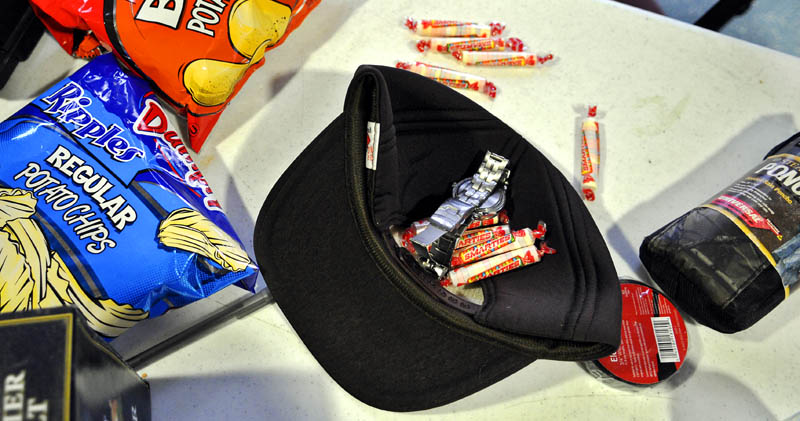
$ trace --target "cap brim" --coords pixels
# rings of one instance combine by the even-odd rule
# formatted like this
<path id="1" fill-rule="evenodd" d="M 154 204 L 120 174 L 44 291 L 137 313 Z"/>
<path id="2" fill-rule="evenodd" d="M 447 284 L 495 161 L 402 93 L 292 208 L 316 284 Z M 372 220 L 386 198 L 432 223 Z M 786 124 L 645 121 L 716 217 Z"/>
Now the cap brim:
<path id="1" fill-rule="evenodd" d="M 256 224 L 256 254 L 270 289 L 281 309 L 312 354 L 337 383 L 359 400 L 378 408 L 395 411 L 414 411 L 440 406 L 469 395 L 502 379 L 531 363 L 533 358 L 454 331 L 418 309 L 387 280 L 370 258 L 360 237 L 347 201 L 343 159 L 343 120 L 340 116 L 310 145 L 282 176 L 270 194 Z"/>

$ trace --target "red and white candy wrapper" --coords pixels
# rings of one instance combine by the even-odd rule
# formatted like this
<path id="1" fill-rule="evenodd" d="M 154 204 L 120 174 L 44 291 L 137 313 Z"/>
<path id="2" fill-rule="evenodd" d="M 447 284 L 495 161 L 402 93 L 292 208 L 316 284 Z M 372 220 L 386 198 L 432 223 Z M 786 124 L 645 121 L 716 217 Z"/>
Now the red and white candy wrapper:
<path id="1" fill-rule="evenodd" d="M 485 228 L 481 228 L 465 231 L 457 241 L 455 247 L 456 250 L 474 246 L 485 243 L 494 239 L 511 233 L 510 229 L 508 225 L 501 225 Z"/>
<path id="2" fill-rule="evenodd" d="M 589 106 L 587 116 L 581 123 L 582 138 L 581 151 L 581 173 L 582 177 L 581 188 L 584 199 L 588 201 L 594 201 L 596 197 L 598 184 L 597 183 L 599 173 L 600 157 L 600 147 L 599 124 L 595 118 L 597 111 L 597 106 Z"/>
<path id="3" fill-rule="evenodd" d="M 494 238 L 489 241 L 459 250 L 455 251 L 451 259 L 451 267 L 454 268 L 482 259 L 514 250 L 533 245 L 538 238 L 543 238 L 545 231 L 534 231 L 529 228 L 516 231 Z"/>
<path id="4" fill-rule="evenodd" d="M 495 214 L 488 215 L 481 219 L 473 222 L 467 227 L 457 243 L 455 247 L 456 249 L 465 247 L 479 243 L 474 240 L 479 239 L 483 242 L 493 239 L 493 237 L 482 236 L 478 234 L 478 231 L 489 231 L 489 235 L 500 236 L 511 232 L 508 225 L 501 225 L 497 227 L 491 227 L 498 224 L 508 224 L 509 218 L 506 210 L 504 209 Z M 407 229 L 392 229 L 392 235 L 397 245 L 406 249 L 413 254 L 417 254 L 410 240 L 415 236 L 425 230 L 430 224 L 429 219 L 423 219 L 412 223 Z M 536 229 L 543 230 L 542 224 Z"/>
<path id="5" fill-rule="evenodd" d="M 405 26 L 418 35 L 434 37 L 479 37 L 500 36 L 505 28 L 505 24 L 498 22 L 492 22 L 488 24 L 450 20 L 418 20 L 408 17 L 404 21 Z"/>
<path id="6" fill-rule="evenodd" d="M 444 286 L 452 285 L 461 286 L 529 265 L 539 262 L 544 254 L 554 254 L 556 250 L 549 248 L 544 242 L 538 247 L 533 245 L 494 256 L 455 269 L 448 272 L 447 277 L 440 282 Z"/>
<path id="7" fill-rule="evenodd" d="M 474 51 L 458 50 L 451 53 L 455 58 L 467 65 L 494 66 L 513 66 L 517 67 L 528 66 L 534 66 L 543 64 L 554 59 L 552 54 L 539 55 L 532 53 L 521 52 L 493 51 Z"/>
<path id="8" fill-rule="evenodd" d="M 511 51 L 523 51 L 527 48 L 521 39 L 513 37 L 505 39 L 496 37 L 490 38 L 480 38 L 468 37 L 466 38 L 440 37 L 438 38 L 428 38 L 419 40 L 416 44 L 417 49 L 421 52 L 429 50 L 445 53 L 451 53 L 455 51 L 464 50 L 474 51 L 495 50 L 503 51 L 507 49 Z"/>
<path id="9" fill-rule="evenodd" d="M 414 222 L 407 228 L 405 230 L 401 229 L 392 230 L 392 235 L 395 241 L 398 246 L 406 249 L 410 252 L 415 255 L 416 251 L 410 240 L 429 226 L 429 220 L 426 219 Z"/>
<path id="10" fill-rule="evenodd" d="M 496 237 L 505 235 L 511 232 L 509 225 L 501 225 L 467 230 L 465 231 L 456 243 L 455 249 L 468 247 L 489 241 Z M 410 240 L 429 226 L 429 220 L 416 221 L 404 230 L 397 230 L 392 233 L 397 245 L 407 249 L 414 255 L 416 252 Z M 496 216 L 491 218 L 493 220 L 500 220 Z"/>
<path id="11" fill-rule="evenodd" d="M 495 214 L 489 215 L 479 220 L 473 222 L 468 225 L 466 229 L 469 230 L 474 229 L 480 227 L 484 227 L 499 224 L 508 224 L 509 222 L 508 212 L 504 209 Z"/>
<path id="12" fill-rule="evenodd" d="M 496 87 L 493 83 L 482 77 L 441 67 L 431 65 L 419 62 L 397 62 L 396 67 L 402 69 L 408 70 L 452 87 L 457 88 L 469 89 L 487 94 L 492 98 L 496 98 Z"/>

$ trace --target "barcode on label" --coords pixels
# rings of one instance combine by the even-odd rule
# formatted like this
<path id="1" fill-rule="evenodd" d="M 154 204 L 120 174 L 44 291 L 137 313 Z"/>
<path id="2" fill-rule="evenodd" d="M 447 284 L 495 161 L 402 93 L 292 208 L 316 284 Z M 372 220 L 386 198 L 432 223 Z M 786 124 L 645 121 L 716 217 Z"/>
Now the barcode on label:
<path id="1" fill-rule="evenodd" d="M 673 328 L 670 317 L 651 317 L 651 320 L 657 345 L 659 360 L 662 363 L 676 363 L 680 362 L 680 357 L 678 351 Z"/>

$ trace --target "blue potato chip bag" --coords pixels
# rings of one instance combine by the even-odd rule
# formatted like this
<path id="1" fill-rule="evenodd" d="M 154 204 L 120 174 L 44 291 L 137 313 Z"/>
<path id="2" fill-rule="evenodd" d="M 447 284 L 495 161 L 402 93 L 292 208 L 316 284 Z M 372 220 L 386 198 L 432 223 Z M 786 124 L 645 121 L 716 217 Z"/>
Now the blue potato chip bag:
<path id="1" fill-rule="evenodd" d="M 171 308 L 189 304 L 234 283 L 252 291 L 259 271 L 244 249 L 210 189 L 147 83 L 121 69 L 112 55 L 98 57 L 0 124 L 0 313 L 67 305 L 77 306 L 97 333 L 111 339 L 142 320 L 158 316 Z"/>

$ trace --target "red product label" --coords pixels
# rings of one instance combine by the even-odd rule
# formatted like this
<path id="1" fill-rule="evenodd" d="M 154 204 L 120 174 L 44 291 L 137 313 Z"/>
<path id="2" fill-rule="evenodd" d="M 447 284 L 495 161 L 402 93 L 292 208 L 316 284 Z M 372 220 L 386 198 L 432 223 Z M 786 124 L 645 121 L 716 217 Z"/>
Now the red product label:
<path id="1" fill-rule="evenodd" d="M 436 81 L 451 87 L 469 89 L 478 90 L 477 82 L 470 85 L 469 81 L 445 78 L 432 78 Z"/>
<path id="2" fill-rule="evenodd" d="M 735 214 L 750 227 L 753 228 L 763 229 L 772 231 L 778 238 L 782 237 L 778 229 L 767 219 L 763 217 L 760 213 L 745 202 L 738 200 L 737 198 L 726 195 L 722 195 L 712 201 L 712 204 L 718 205 L 726 208 Z"/>
<path id="3" fill-rule="evenodd" d="M 584 175 L 591 174 L 593 171 L 593 167 L 588 148 L 587 140 L 585 134 L 583 137 L 582 147 L 581 170 L 581 174 Z"/>
<path id="4" fill-rule="evenodd" d="M 454 42 L 447 44 L 446 47 L 447 51 L 466 50 L 476 51 L 480 50 L 489 49 L 494 49 L 496 46 L 496 39 L 477 39 L 479 40 L 474 40 Z"/>
<path id="5" fill-rule="evenodd" d="M 475 25 L 475 23 L 463 22 L 451 20 L 423 20 L 421 21 L 423 28 L 438 28 L 452 26 L 460 26 Z"/>
<path id="6" fill-rule="evenodd" d="M 605 370 L 617 378 L 630 383 L 644 385 L 654 384 L 677 371 L 681 366 L 685 358 L 688 346 L 687 331 L 683 320 L 675 307 L 662 295 L 645 285 L 624 282 L 621 286 L 622 298 L 622 316 L 621 343 L 619 349 L 614 353 L 597 361 Z"/>
<path id="7" fill-rule="evenodd" d="M 480 220 L 474 221 L 467 226 L 466 229 L 473 229 L 478 228 L 482 226 L 488 226 L 498 224 L 507 224 L 509 221 L 508 212 L 504 209 L 495 214 L 487 217 Z"/>
<path id="8" fill-rule="evenodd" d="M 451 266 L 455 267 L 456 266 L 465 264 L 486 256 L 494 252 L 498 249 L 514 242 L 516 233 L 512 234 L 507 234 L 484 243 L 476 245 L 460 252 L 452 257 L 451 262 Z M 524 231 L 523 233 L 518 235 L 524 235 Z"/>
<path id="9" fill-rule="evenodd" d="M 536 263 L 539 260 L 529 251 L 522 256 L 514 256 L 477 275 L 471 277 L 464 283 L 456 284 L 459 286 L 469 283 L 471 283 L 519 268 L 525 265 Z"/>
<path id="10" fill-rule="evenodd" d="M 490 241 L 495 238 L 506 235 L 508 226 L 497 226 L 497 227 L 482 229 L 478 229 L 471 231 L 466 231 L 458 240 L 455 246 L 456 250 L 463 248 L 470 247 Z"/>

